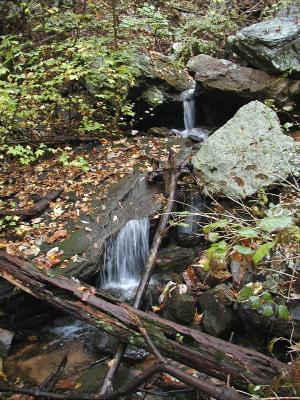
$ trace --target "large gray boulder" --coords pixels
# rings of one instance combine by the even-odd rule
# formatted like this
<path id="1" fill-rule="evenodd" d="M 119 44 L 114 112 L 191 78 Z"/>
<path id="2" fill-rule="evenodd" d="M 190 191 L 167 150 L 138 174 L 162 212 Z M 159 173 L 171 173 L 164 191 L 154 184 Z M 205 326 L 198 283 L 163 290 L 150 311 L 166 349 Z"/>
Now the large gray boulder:
<path id="1" fill-rule="evenodd" d="M 284 17 L 278 17 L 271 20 L 255 24 L 245 28 L 240 31 L 233 37 L 229 37 L 229 42 L 233 50 L 252 65 L 267 72 L 276 74 L 291 71 L 300 72 L 300 26 L 297 14 Z"/>
<path id="2" fill-rule="evenodd" d="M 216 195 L 225 195 L 237 198 L 244 198 L 255 193 L 258 189 L 286 179 L 289 174 L 300 170 L 300 155 L 292 138 L 283 134 L 277 115 L 273 110 L 258 101 L 253 101 L 242 107 L 233 118 L 209 137 L 192 159 L 193 168 L 198 172 L 198 179 L 204 193 Z"/>
<path id="3" fill-rule="evenodd" d="M 197 92 L 200 93 L 222 94 L 236 96 L 244 99 L 255 100 L 262 100 L 270 98 L 275 100 L 278 105 L 287 105 L 287 103 L 296 101 L 300 94 L 300 80 L 283 79 L 280 77 L 271 76 L 265 72 L 253 68 L 243 67 L 225 59 L 217 59 L 204 54 L 200 54 L 191 58 L 187 65 L 190 72 L 194 74 L 194 78 L 197 83 Z"/>

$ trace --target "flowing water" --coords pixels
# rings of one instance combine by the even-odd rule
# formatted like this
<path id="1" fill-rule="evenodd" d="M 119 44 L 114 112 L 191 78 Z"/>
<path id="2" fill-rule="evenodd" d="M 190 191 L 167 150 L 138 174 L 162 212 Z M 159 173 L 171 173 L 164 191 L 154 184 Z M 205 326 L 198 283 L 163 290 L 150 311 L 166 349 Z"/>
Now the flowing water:
<path id="1" fill-rule="evenodd" d="M 149 231 L 150 225 L 147 217 L 137 220 L 129 220 L 119 232 L 116 237 L 108 242 L 104 257 L 104 261 L 100 276 L 100 283 L 102 288 L 107 289 L 119 289 L 130 292 L 137 287 L 139 278 L 148 256 L 149 252 Z"/>
<path id="2" fill-rule="evenodd" d="M 200 139 L 204 140 L 208 137 L 208 132 L 205 128 L 196 127 L 196 118 L 195 95 L 195 89 L 194 88 L 183 91 L 180 96 L 180 99 L 183 105 L 184 126 L 184 130 L 172 130 L 179 136 L 185 138 L 191 136 L 197 137 Z"/>

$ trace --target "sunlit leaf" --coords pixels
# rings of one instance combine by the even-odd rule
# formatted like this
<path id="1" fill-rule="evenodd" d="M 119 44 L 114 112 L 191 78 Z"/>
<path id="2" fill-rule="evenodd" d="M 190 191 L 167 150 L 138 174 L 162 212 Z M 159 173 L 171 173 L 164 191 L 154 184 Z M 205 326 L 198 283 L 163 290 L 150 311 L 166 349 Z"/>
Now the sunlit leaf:
<path id="1" fill-rule="evenodd" d="M 261 245 L 257 248 L 252 258 L 254 264 L 256 264 L 260 262 L 264 257 L 268 255 L 270 250 L 275 246 L 276 242 L 277 241 L 271 241 L 273 242 L 268 242 Z"/>

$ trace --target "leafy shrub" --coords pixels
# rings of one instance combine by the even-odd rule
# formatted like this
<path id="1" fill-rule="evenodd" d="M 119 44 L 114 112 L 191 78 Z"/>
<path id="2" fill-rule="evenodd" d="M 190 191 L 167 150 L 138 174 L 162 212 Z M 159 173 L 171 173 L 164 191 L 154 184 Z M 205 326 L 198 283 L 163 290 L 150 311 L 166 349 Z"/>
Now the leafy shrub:
<path id="1" fill-rule="evenodd" d="M 193 55 L 199 54 L 201 53 L 211 55 L 216 55 L 221 54 L 224 49 L 228 35 L 232 33 L 237 29 L 237 25 L 231 14 L 221 13 L 217 10 L 210 10 L 204 17 L 191 17 L 187 18 L 185 23 L 177 32 L 177 36 L 182 45 L 179 55 L 181 59 L 186 60 Z"/>

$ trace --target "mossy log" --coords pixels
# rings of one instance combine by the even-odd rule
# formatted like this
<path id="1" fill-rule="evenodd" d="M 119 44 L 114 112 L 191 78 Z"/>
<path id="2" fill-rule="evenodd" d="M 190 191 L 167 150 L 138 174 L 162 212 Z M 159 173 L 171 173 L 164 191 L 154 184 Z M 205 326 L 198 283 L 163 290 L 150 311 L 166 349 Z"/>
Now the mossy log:
<path id="1" fill-rule="evenodd" d="M 136 323 L 136 317 L 140 320 L 141 324 L 147 331 L 150 338 L 163 355 L 226 382 L 229 378 L 231 383 L 235 388 L 246 389 L 250 383 L 257 385 L 272 385 L 272 382 L 279 381 L 279 377 L 284 370 L 289 371 L 289 366 L 258 352 L 242 347 L 208 335 L 159 317 L 152 313 L 143 312 L 123 303 L 104 293 L 98 291 L 93 287 L 75 280 L 51 273 L 43 273 L 39 271 L 31 264 L 0 251 L 0 275 L 11 283 L 39 299 L 43 300 L 68 313 L 114 336 L 122 341 L 142 348 L 147 349 L 147 344 L 142 336 Z"/>

